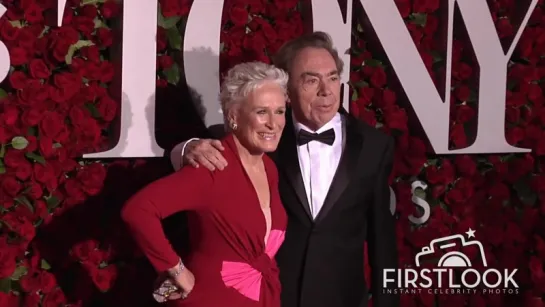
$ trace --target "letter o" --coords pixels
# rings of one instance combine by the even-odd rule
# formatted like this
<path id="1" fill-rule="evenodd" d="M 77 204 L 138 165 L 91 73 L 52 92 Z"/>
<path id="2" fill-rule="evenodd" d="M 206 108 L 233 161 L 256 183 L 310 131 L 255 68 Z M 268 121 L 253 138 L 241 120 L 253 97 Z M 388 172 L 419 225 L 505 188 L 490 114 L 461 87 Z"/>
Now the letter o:
<path id="1" fill-rule="evenodd" d="M 485 285 L 490 288 L 494 288 L 498 286 L 502 281 L 502 277 L 499 271 L 495 269 L 490 269 L 484 272 L 482 279 Z M 498 276 L 498 280 L 496 284 L 492 285 L 488 283 L 487 278 L 488 274 L 491 273 L 491 272 L 496 274 Z"/>
<path id="2" fill-rule="evenodd" d="M 480 283 L 481 279 L 479 272 L 474 269 L 470 269 L 472 268 L 464 270 L 461 277 L 463 285 L 468 288 L 474 288 Z M 468 284 L 466 280 L 466 275 L 471 272 L 475 274 L 476 278 L 477 276 L 477 281 L 473 284 Z"/>

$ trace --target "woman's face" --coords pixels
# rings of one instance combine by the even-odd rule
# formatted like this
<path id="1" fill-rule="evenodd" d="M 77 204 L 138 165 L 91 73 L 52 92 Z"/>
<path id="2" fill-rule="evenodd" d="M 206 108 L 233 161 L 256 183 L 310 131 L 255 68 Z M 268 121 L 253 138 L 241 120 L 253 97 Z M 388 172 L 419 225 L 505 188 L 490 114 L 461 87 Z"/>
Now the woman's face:
<path id="1" fill-rule="evenodd" d="M 234 112 L 233 122 L 237 124 L 237 128 L 234 132 L 241 144 L 248 149 L 249 153 L 256 154 L 275 151 L 278 145 L 285 124 L 286 96 L 284 90 L 278 85 L 271 81 L 266 81 L 260 87 L 249 94 L 244 102 L 241 102 Z"/>

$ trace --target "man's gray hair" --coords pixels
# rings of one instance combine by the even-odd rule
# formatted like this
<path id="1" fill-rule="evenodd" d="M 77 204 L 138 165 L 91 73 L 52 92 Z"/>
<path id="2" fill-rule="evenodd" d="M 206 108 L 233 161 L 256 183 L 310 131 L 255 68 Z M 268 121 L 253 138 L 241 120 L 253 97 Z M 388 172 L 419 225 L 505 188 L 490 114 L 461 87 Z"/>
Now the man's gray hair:
<path id="1" fill-rule="evenodd" d="M 285 94 L 287 90 L 288 74 L 280 68 L 261 62 L 254 61 L 256 62 L 247 62 L 236 65 L 229 70 L 224 78 L 219 97 L 223 114 L 225 118 L 233 106 L 245 100 L 248 95 L 253 91 L 259 88 L 265 81 L 271 81 L 279 85 L 284 90 Z"/>
<path id="2" fill-rule="evenodd" d="M 334 59 L 339 76 L 343 73 L 344 63 L 340 57 L 337 50 L 334 48 L 331 36 L 325 32 L 319 31 L 314 31 L 316 32 L 306 34 L 286 42 L 277 52 L 273 58 L 273 62 L 275 66 L 289 72 L 291 71 L 293 59 L 295 58 L 300 51 L 306 48 L 312 48 L 325 49 Z"/>

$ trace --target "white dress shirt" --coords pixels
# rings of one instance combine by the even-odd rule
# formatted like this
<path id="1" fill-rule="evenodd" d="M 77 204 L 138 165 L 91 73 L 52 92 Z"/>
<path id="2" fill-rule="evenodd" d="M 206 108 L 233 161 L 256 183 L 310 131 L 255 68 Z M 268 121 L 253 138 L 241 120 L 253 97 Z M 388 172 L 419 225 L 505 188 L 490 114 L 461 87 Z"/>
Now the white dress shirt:
<path id="1" fill-rule="evenodd" d="M 343 150 L 343 128 L 342 117 L 338 112 L 335 117 L 318 130 L 314 131 L 293 119 L 296 136 L 301 128 L 312 133 L 321 133 L 333 128 L 335 132 L 335 138 L 334 142 L 331 146 L 318 141 L 311 141 L 305 145 L 297 146 L 298 155 L 300 168 L 312 217 L 316 218 L 322 207 L 339 164 Z"/>

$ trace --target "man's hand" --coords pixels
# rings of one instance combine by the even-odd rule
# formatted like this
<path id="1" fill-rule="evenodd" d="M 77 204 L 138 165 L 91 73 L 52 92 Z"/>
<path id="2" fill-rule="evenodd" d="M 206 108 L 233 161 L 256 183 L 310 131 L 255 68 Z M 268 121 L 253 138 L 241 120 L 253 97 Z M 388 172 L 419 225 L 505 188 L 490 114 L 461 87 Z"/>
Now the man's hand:
<path id="1" fill-rule="evenodd" d="M 224 158 L 221 152 L 225 149 L 219 140 L 207 139 L 190 141 L 186 146 L 182 159 L 184 164 L 189 164 L 197 168 L 201 165 L 213 172 L 216 169 L 223 170 L 227 166 L 227 162 Z"/>

